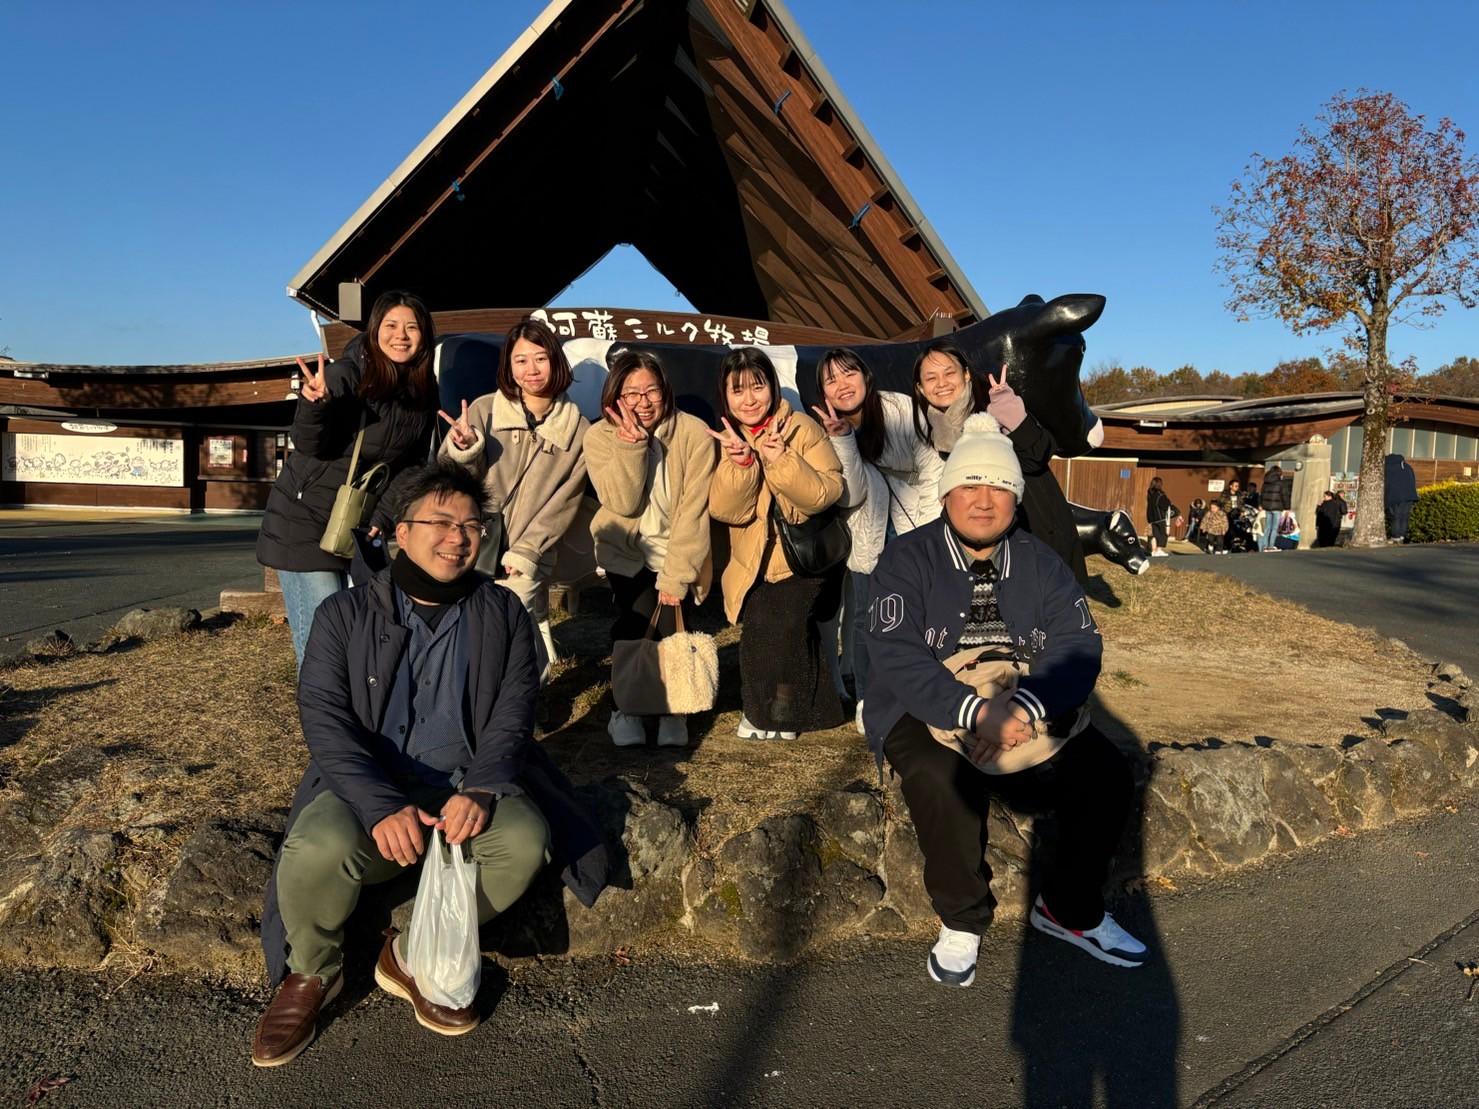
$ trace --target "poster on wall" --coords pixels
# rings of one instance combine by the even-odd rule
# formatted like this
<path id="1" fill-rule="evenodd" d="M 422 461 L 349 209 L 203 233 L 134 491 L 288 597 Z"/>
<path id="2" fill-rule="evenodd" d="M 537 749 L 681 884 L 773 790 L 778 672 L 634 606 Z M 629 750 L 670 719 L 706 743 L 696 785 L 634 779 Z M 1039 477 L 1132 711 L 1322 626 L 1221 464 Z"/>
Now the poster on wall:
<path id="1" fill-rule="evenodd" d="M 0 435 L 0 477 L 8 481 L 102 485 L 177 487 L 184 486 L 184 454 L 182 438 L 158 439 L 15 433 Z"/>
<path id="2" fill-rule="evenodd" d="M 207 439 L 208 447 L 208 466 L 215 468 L 229 468 L 233 466 L 234 452 L 234 442 L 233 438 L 211 437 Z"/>

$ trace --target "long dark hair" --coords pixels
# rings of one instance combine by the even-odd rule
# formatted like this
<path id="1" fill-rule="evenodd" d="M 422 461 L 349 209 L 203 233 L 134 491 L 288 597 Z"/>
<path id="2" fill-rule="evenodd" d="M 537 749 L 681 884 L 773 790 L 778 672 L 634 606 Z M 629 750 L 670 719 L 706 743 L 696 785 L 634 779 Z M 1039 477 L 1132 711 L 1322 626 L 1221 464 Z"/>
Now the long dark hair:
<path id="1" fill-rule="evenodd" d="M 972 395 L 972 412 L 985 410 L 987 389 L 981 386 L 964 352 L 955 344 L 947 339 L 937 339 L 928 344 L 916 358 L 912 373 L 913 386 L 912 395 L 914 425 L 917 435 L 929 445 L 934 447 L 932 429 L 927 418 L 928 404 L 923 398 L 920 391 L 920 380 L 923 363 L 929 355 L 937 353 L 950 357 L 960 366 Z"/>
<path id="2" fill-rule="evenodd" d="M 542 348 L 549 356 L 551 372 L 548 396 L 557 397 L 568 390 L 573 380 L 573 374 L 561 342 L 552 330 L 544 323 L 531 317 L 519 321 L 507 332 L 501 353 L 497 379 L 499 389 L 508 400 L 519 402 L 522 396 L 521 390 L 512 373 L 512 354 L 515 343 L 522 338 Z"/>
<path id="3" fill-rule="evenodd" d="M 778 408 L 781 399 L 778 375 L 769 357 L 757 347 L 749 346 L 735 348 L 724 358 L 718 378 L 717 399 L 719 417 L 731 416 L 727 396 L 729 378 L 742 374 L 753 374 L 764 380 L 771 390 L 771 402 L 765 416 L 767 420 L 772 417 Z"/>
<path id="4" fill-rule="evenodd" d="M 886 431 L 881 396 L 875 387 L 873 373 L 856 352 L 848 348 L 834 348 L 826 351 L 817 364 L 817 388 L 825 406 L 825 382 L 834 371 L 834 366 L 848 369 L 861 375 L 866 393 L 861 406 L 861 420 L 856 432 L 856 439 L 860 455 L 865 461 L 876 464 L 882 455 L 886 441 Z"/>
<path id="5" fill-rule="evenodd" d="M 432 368 L 436 340 L 434 324 L 429 310 L 421 299 L 405 291 L 393 290 L 381 294 L 373 304 L 360 352 L 361 376 L 357 392 L 363 400 L 385 402 L 400 397 L 408 398 L 413 405 L 434 406 L 437 402 L 437 387 Z M 421 333 L 421 344 L 414 358 L 403 367 L 393 362 L 380 350 L 378 334 L 385 316 L 396 307 L 410 307 Z"/>
<path id="6" fill-rule="evenodd" d="M 601 402 L 604 419 L 611 423 L 610 415 L 605 415 L 606 410 L 619 412 L 618 399 L 626 378 L 638 370 L 648 370 L 657 378 L 661 392 L 661 404 L 662 412 L 659 423 L 669 418 L 676 408 L 671 384 L 657 357 L 653 352 L 638 348 L 626 348 L 619 351 L 613 360 L 602 391 Z"/>

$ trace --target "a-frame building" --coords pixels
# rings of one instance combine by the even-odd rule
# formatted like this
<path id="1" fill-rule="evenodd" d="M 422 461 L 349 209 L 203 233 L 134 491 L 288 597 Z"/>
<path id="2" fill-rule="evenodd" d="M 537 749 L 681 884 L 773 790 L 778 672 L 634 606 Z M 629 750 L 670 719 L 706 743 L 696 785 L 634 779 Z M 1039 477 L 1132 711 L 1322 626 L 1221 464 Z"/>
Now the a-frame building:
<path id="1" fill-rule="evenodd" d="M 455 312 L 458 330 L 488 329 L 508 316 L 488 310 L 542 306 L 618 244 L 630 243 L 702 313 L 880 339 L 952 329 L 986 316 L 984 306 L 779 0 L 555 0 L 291 281 L 289 294 L 324 316 L 348 323 L 358 321 L 378 292 L 399 286 L 417 291 L 438 312 Z"/>

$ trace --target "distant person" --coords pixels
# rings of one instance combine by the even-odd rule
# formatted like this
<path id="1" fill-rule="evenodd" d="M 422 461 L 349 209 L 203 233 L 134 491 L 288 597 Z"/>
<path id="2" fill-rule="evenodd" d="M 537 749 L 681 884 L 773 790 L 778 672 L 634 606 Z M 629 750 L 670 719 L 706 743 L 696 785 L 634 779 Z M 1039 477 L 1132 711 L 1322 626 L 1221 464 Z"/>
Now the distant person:
<path id="1" fill-rule="evenodd" d="M 1200 525 L 1206 510 L 1206 501 L 1199 497 L 1193 499 L 1187 513 L 1187 519 L 1188 525 L 1186 539 L 1201 546 L 1200 535 Z"/>
<path id="2" fill-rule="evenodd" d="M 1223 510 L 1230 518 L 1242 508 L 1246 494 L 1244 492 L 1241 482 L 1237 479 L 1231 479 L 1227 483 L 1220 499 L 1220 503 Z"/>
<path id="3" fill-rule="evenodd" d="M 1316 511 L 1316 537 L 1312 546 L 1317 548 L 1335 547 L 1344 515 L 1343 506 L 1333 491 L 1327 490 L 1322 496 L 1322 500 Z"/>
<path id="4" fill-rule="evenodd" d="M 479 555 L 479 569 L 495 577 L 518 596 L 536 625 L 541 649 L 541 679 L 546 679 L 555 651 L 549 627 L 549 581 L 554 571 L 558 545 L 578 513 L 586 487 L 587 467 L 583 452 L 584 437 L 589 424 L 567 392 L 574 378 L 560 341 L 545 323 L 528 317 L 509 329 L 502 348 L 495 389 L 463 406 L 457 420 L 441 412 L 449 426 L 440 455 L 463 466 L 483 481 L 488 493 L 490 538 Z"/>
<path id="5" fill-rule="evenodd" d="M 1200 545 L 1204 552 L 1211 554 L 1226 554 L 1226 541 L 1230 526 L 1229 519 L 1220 502 L 1212 499 L 1207 505 L 1201 523 L 1199 533 L 1201 540 Z"/>
<path id="6" fill-rule="evenodd" d="M 1407 543 L 1409 521 L 1412 507 L 1418 499 L 1417 485 L 1415 472 L 1402 455 L 1394 453 L 1385 456 L 1384 490 L 1384 506 L 1388 538 L 1395 542 Z"/>
<path id="7" fill-rule="evenodd" d="M 300 669 L 314 616 L 321 601 L 348 585 L 349 561 L 319 548 L 340 487 L 347 481 L 352 460 L 359 478 L 379 463 L 387 464 L 391 479 L 426 461 L 436 420 L 437 388 L 432 368 L 435 334 L 431 315 L 420 299 L 405 292 L 391 291 L 375 300 L 363 336 L 351 341 L 339 358 L 325 366 L 320 356 L 316 373 L 299 360 L 303 375 L 291 431 L 293 448 L 271 490 L 255 545 L 258 562 L 277 571 L 296 658 Z M 382 529 L 390 523 L 380 514 Z"/>
<path id="8" fill-rule="evenodd" d="M 1257 537 L 1258 549 L 1262 552 L 1274 547 L 1274 541 L 1277 535 L 1278 517 L 1289 505 L 1284 486 L 1284 476 L 1281 468 L 1277 463 L 1266 471 L 1260 502 L 1260 506 L 1265 512 L 1264 526 Z"/>
<path id="9" fill-rule="evenodd" d="M 1065 563 L 1044 543 L 1014 524 L 1023 478 L 1013 447 L 992 416 L 981 412 L 968 420 L 941 477 L 944 517 L 894 540 L 885 549 L 874 574 L 868 643 L 873 669 L 864 718 L 870 748 L 897 773 L 924 858 L 924 884 L 942 926 L 926 963 L 931 980 L 964 988 L 974 980 L 980 937 L 994 915 L 989 870 L 983 858 L 990 798 L 1057 815 L 1059 834 L 1054 864 L 1045 874 L 1029 918 L 1032 926 L 1113 965 L 1135 967 L 1146 961 L 1147 949 L 1106 913 L 1102 889 L 1134 796 L 1129 761 L 1089 720 L 1087 705 L 1101 667 L 1102 643 L 1083 592 Z M 1020 678 L 988 695 L 956 675 L 991 664 L 1030 666 Z"/>
<path id="10" fill-rule="evenodd" d="M 599 835 L 565 780 L 532 736 L 539 685 L 533 625 L 517 597 L 474 569 L 484 534 L 485 487 L 463 468 L 448 464 L 413 472 L 395 530 L 399 550 L 393 562 L 365 585 L 339 592 L 321 604 L 308 643 L 298 690 L 299 714 L 309 756 L 267 892 L 260 932 L 274 997 L 258 1023 L 251 1060 L 263 1068 L 289 1063 L 313 1040 L 317 1016 L 344 986 L 344 929 L 366 885 L 388 882 L 421 861 L 435 826 L 452 850 L 465 850 L 477 864 L 477 917 L 483 923 L 518 901 L 547 860 L 552 833 L 579 826 L 590 845 L 566 880 L 590 905 L 604 880 L 604 867 L 584 869 L 601 855 Z M 449 1009 L 424 998 L 409 966 L 404 941 L 392 930 L 381 949 L 373 976 L 382 989 L 412 1005 L 419 1025 L 448 1037 L 470 1032 L 480 1021 L 475 1007 Z"/>
<path id="11" fill-rule="evenodd" d="M 601 395 L 605 418 L 588 429 L 583 440 L 589 475 L 601 505 L 591 524 L 597 564 L 604 569 L 618 610 L 611 632 L 613 641 L 644 639 L 656 612 L 655 640 L 676 632 L 679 611 L 688 628 L 711 585 L 709 498 L 716 448 L 703 421 L 677 409 L 670 383 L 657 357 L 649 351 L 628 347 L 615 357 Z M 607 728 L 614 744 L 620 747 L 645 744 L 644 719 L 613 709 Z M 658 746 L 679 747 L 688 744 L 687 720 L 683 716 L 665 715 L 658 718 Z"/>
<path id="12" fill-rule="evenodd" d="M 1147 492 L 1147 517 L 1150 525 L 1151 537 L 1150 545 L 1152 557 L 1167 557 L 1168 529 L 1173 518 L 1179 516 L 1179 510 L 1170 500 L 1163 488 L 1162 477 L 1156 476 L 1151 479 L 1150 487 Z"/>
<path id="13" fill-rule="evenodd" d="M 847 571 L 845 560 L 818 576 L 797 571 L 788 556 L 777 516 L 798 527 L 830 511 L 844 493 L 842 466 L 826 432 L 810 416 L 793 410 L 782 396 L 778 377 L 770 358 L 757 347 L 737 347 L 724 358 L 716 385 L 722 431 L 709 431 L 722 447 L 710 489 L 710 517 L 728 527 L 730 555 L 721 579 L 726 616 L 740 626 L 741 716 L 736 734 L 742 739 L 793 740 L 800 732 L 836 728 L 845 717 L 823 653 L 819 626 L 837 614 Z"/>

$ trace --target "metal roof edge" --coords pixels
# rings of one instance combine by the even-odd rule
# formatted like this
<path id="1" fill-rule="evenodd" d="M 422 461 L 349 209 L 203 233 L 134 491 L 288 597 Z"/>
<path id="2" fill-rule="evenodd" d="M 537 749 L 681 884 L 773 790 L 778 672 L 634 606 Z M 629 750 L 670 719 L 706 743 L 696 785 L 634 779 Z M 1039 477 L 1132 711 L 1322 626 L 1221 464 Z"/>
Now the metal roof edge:
<path id="1" fill-rule="evenodd" d="M 288 283 L 288 296 L 297 298 L 298 293 L 343 245 L 384 203 L 395 190 L 424 163 L 431 152 L 465 117 L 472 108 L 522 56 L 525 52 L 571 4 L 574 0 L 550 0 L 546 7 L 440 121 L 357 210 L 320 248 Z"/>
<path id="2" fill-rule="evenodd" d="M 760 0 L 780 24 L 795 48 L 846 122 L 860 145 L 911 220 L 978 318 L 983 320 L 990 314 L 983 301 L 950 252 L 939 238 L 930 222 L 922 217 L 920 208 L 848 100 L 782 0 Z"/>

